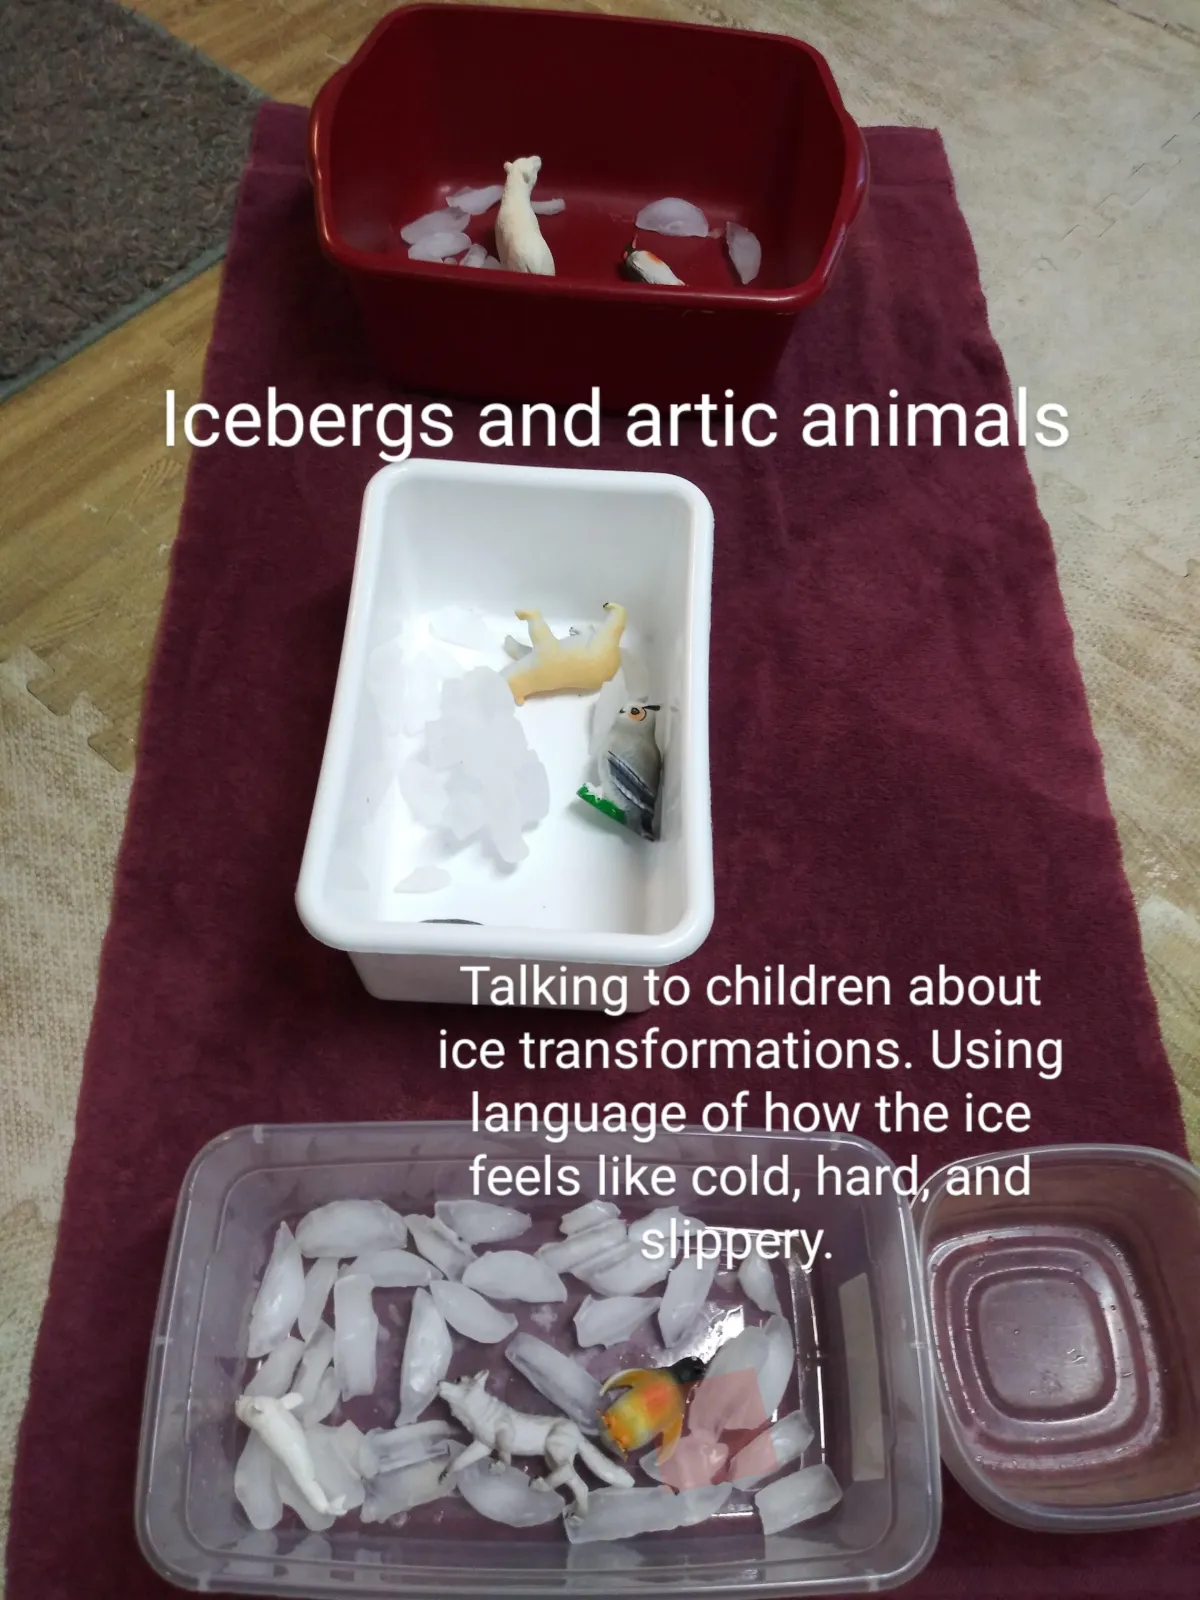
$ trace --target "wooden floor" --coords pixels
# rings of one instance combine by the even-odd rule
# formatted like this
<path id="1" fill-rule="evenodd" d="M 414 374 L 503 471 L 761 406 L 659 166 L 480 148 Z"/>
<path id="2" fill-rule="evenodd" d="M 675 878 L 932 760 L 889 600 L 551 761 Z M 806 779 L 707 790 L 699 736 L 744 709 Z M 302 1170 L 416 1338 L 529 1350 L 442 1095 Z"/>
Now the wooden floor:
<path id="1" fill-rule="evenodd" d="M 62 713 L 85 691 L 106 721 L 91 743 L 117 769 L 132 766 L 141 698 L 184 486 L 187 450 L 163 445 L 164 388 L 197 396 L 220 276 L 213 268 L 3 405 L 0 422 L 0 659 L 23 646 L 43 663 L 30 688 L 51 709 Z M 1086 585 L 1124 585 L 1119 625 L 1073 623 L 1144 932 L 1165 1031 L 1177 1068 L 1200 1074 L 1200 708 L 1195 697 L 1200 573 L 1171 579 L 1142 560 L 1141 547 L 1116 548 L 1110 568 L 1096 565 L 1092 525 L 1077 534 L 1078 562 L 1066 548 L 1078 485 L 1055 483 L 1038 482 L 1060 549 L 1069 606 Z M 950 20 L 942 0 L 917 0 L 902 9 L 852 0 L 800 5 L 796 0 L 724 0 L 727 12 L 704 0 L 640 0 L 587 5 L 580 7 L 799 31 L 838 56 L 860 88 L 855 112 L 863 120 L 938 121 L 956 157 L 956 118 L 967 140 L 972 93 L 1010 70 L 1017 85 L 1040 84 L 1037 63 L 1109 61 L 1146 100 L 1145 126 L 1152 127 L 1160 88 L 1200 65 L 1199 33 L 1173 15 L 1196 15 L 1197 0 L 1164 0 L 1172 14 L 1159 29 L 1126 0 L 1029 0 L 1020 7 L 978 8 L 978 23 L 957 31 L 957 95 L 933 85 L 917 59 L 898 65 L 896 42 L 941 37 Z M 391 6 L 387 0 L 141 0 L 138 9 L 275 97 L 305 103 Z M 1012 216 L 984 202 L 973 217 L 985 278 Z M 1108 226 L 1101 187 L 1094 214 L 1067 237 L 1099 235 Z M 1076 51 L 1071 30 L 1085 21 L 1091 26 L 1090 54 Z M 1034 289 L 1012 293 L 1010 322 L 1018 320 Z M 1142 415 L 1130 398 L 1126 419 L 1135 431 Z M 1194 453 L 1179 466 L 1196 483 Z M 1074 245 L 1056 263 L 1066 270 Z M 1030 204 L 1049 203 L 1030 189 Z M 1108 119 L 1093 111 L 1094 130 Z"/>
<path id="2" fill-rule="evenodd" d="M 214 267 L 7 402 L 0 416 L 0 660 L 21 646 L 33 651 L 46 669 L 29 687 L 51 709 L 62 713 L 85 691 L 108 723 L 93 739 L 92 746 L 121 771 L 132 767 L 141 700 L 183 494 L 189 452 L 184 444 L 168 450 L 163 441 L 163 390 L 198 397 L 221 271 Z M 278 99 L 309 105 L 321 85 L 392 5 L 381 0 L 144 0 L 133 7 Z M 636 0 L 628 6 L 577 5 L 574 9 L 635 11 L 650 15 L 671 14 L 666 0 Z"/>

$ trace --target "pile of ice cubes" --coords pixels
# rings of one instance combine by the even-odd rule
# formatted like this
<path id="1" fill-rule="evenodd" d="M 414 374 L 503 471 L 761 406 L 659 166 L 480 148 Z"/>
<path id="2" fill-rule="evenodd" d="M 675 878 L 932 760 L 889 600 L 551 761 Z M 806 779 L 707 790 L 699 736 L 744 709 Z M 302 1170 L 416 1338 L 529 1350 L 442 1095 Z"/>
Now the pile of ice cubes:
<path id="1" fill-rule="evenodd" d="M 401 791 L 417 822 L 432 829 L 444 829 L 460 844 L 479 836 L 503 863 L 515 866 L 530 853 L 523 831 L 547 817 L 551 795 L 545 767 L 529 745 L 504 676 L 489 667 L 476 667 L 460 677 L 445 678 L 441 686 L 439 714 L 425 726 L 423 748 L 400 764 L 398 775 Z"/>

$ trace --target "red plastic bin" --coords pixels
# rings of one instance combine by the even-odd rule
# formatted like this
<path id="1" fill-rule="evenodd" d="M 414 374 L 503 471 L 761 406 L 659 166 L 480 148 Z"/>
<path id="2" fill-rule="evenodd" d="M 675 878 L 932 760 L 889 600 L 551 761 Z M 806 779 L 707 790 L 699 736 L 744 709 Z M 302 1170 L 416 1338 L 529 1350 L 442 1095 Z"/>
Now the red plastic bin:
<path id="1" fill-rule="evenodd" d="M 704 393 L 746 404 L 766 392 L 796 319 L 828 286 L 867 186 L 867 150 L 821 54 L 797 39 L 621 16 L 419 3 L 388 14 L 320 92 L 311 114 L 309 154 L 321 245 L 353 283 L 376 358 L 388 376 L 407 387 L 439 393 L 567 404 L 587 399 L 596 384 L 605 410 L 698 400 Z M 536 153 L 544 161 L 535 197 L 564 196 L 566 211 L 540 220 L 558 268 L 554 278 L 410 261 L 398 230 L 461 188 L 502 182 L 504 160 Z M 618 268 L 642 205 L 670 194 L 696 202 L 722 238 L 691 240 L 642 233 L 637 242 L 668 260 L 687 287 L 655 287 L 625 281 Z M 764 247 L 761 273 L 750 287 L 737 284 L 722 239 L 728 219 L 752 228 Z M 471 237 L 492 245 L 495 209 L 470 224 Z"/>

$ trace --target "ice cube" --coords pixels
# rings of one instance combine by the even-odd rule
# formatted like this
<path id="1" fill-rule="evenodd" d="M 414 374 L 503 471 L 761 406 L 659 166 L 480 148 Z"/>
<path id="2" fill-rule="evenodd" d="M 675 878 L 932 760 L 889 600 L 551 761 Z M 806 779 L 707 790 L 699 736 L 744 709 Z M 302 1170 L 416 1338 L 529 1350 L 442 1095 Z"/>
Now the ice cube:
<path id="1" fill-rule="evenodd" d="M 464 232 L 453 232 L 436 232 L 425 235 L 416 243 L 410 245 L 408 252 L 409 259 L 417 261 L 442 261 L 465 252 L 472 242 Z"/>
<path id="2" fill-rule="evenodd" d="M 444 822 L 446 828 L 459 843 L 470 839 L 486 824 L 486 814 L 484 797 L 477 787 L 470 789 L 463 787 L 457 790 L 448 801 Z"/>
<path id="3" fill-rule="evenodd" d="M 301 1251 L 286 1223 L 281 1223 L 275 1235 L 272 1251 L 250 1317 L 247 1354 L 253 1359 L 268 1355 L 288 1338 L 301 1308 L 304 1292 L 304 1272 Z"/>
<path id="4" fill-rule="evenodd" d="M 447 197 L 447 206 L 472 216 L 480 215 L 499 203 L 503 195 L 503 185 L 498 184 L 479 188 L 467 188 Z"/>
<path id="5" fill-rule="evenodd" d="M 446 659 L 447 653 L 424 650 L 405 657 L 399 675 L 402 726 L 407 734 L 417 735 L 437 716 L 441 702 L 444 682 L 458 671 L 457 664 Z"/>
<path id="6" fill-rule="evenodd" d="M 774 1482 L 753 1495 L 765 1534 L 772 1534 L 813 1519 L 832 1509 L 842 1498 L 841 1487 L 829 1466 L 822 1464 L 800 1469 Z"/>
<path id="7" fill-rule="evenodd" d="M 505 1358 L 554 1406 L 565 1413 L 586 1433 L 595 1433 L 598 1429 L 597 1419 L 601 1408 L 600 1384 L 579 1362 L 532 1335 L 523 1332 L 517 1334 L 505 1349 Z"/>
<path id="8" fill-rule="evenodd" d="M 488 252 L 482 244 L 476 243 L 462 256 L 458 264 L 465 267 L 474 268 L 482 268 L 487 259 Z"/>
<path id="9" fill-rule="evenodd" d="M 252 1432 L 247 1440 L 236 1465 L 233 1482 L 235 1496 L 253 1527 L 259 1530 L 271 1529 L 280 1521 L 283 1511 L 283 1504 L 278 1491 L 275 1474 L 276 1461 L 258 1433 Z"/>
<path id="10" fill-rule="evenodd" d="M 446 779 L 444 774 L 433 770 L 426 762 L 414 757 L 402 763 L 397 773 L 400 790 L 415 820 L 424 827 L 435 828 L 443 825 L 447 806 Z"/>
<path id="11" fill-rule="evenodd" d="M 468 222 L 469 214 L 464 208 L 448 207 L 437 211 L 427 213 L 400 229 L 400 237 L 406 243 L 412 245 L 425 238 L 443 233 L 460 231 Z"/>
<path id="12" fill-rule="evenodd" d="M 440 718 L 429 725 L 426 735 L 426 746 L 430 765 L 437 770 L 445 771 L 463 762 L 469 755 L 471 748 L 471 727 L 469 721 L 457 710 L 448 711 L 444 708 Z M 447 684 L 447 690 L 454 686 Z"/>
<path id="13" fill-rule="evenodd" d="M 469 1287 L 490 1299 L 516 1300 L 531 1304 L 564 1302 L 567 1297 L 566 1287 L 553 1269 L 533 1255 L 517 1250 L 490 1251 L 470 1264 L 462 1275 L 462 1281 Z"/>
<path id="14" fill-rule="evenodd" d="M 403 1217 L 380 1200 L 344 1199 L 329 1202 L 308 1212 L 297 1226 L 295 1237 L 300 1252 L 309 1259 L 328 1257 L 343 1259 L 370 1250 L 404 1246 L 407 1241 L 407 1230 Z"/>
<path id="15" fill-rule="evenodd" d="M 473 698 L 482 715 L 506 720 L 519 730 L 520 725 L 516 720 L 516 709 L 511 692 L 502 676 L 490 668 L 478 667 L 467 673 L 463 680 L 464 688 Z"/>
<path id="16" fill-rule="evenodd" d="M 611 1201 L 598 1199 L 586 1202 L 564 1214 L 560 1222 L 560 1232 L 564 1235 L 570 1235 L 619 1215 L 619 1207 Z"/>
<path id="17" fill-rule="evenodd" d="M 510 1527 L 537 1526 L 562 1517 L 565 1507 L 564 1501 L 554 1492 L 535 1488 L 526 1474 L 514 1467 L 497 1462 L 489 1466 L 480 1460 L 454 1477 L 462 1495 L 474 1509 L 484 1517 Z"/>
<path id="18" fill-rule="evenodd" d="M 600 1345 L 606 1348 L 626 1341 L 649 1317 L 659 1305 L 658 1299 L 626 1296 L 596 1299 L 589 1295 L 584 1301 L 574 1319 L 577 1342 L 583 1347 Z"/>
<path id="19" fill-rule="evenodd" d="M 400 1378 L 400 1411 L 396 1421 L 398 1426 L 418 1419 L 437 1393 L 438 1385 L 445 1376 L 452 1354 L 452 1341 L 444 1319 L 427 1289 L 419 1288 L 414 1291 L 411 1314 L 402 1358 Z"/>
<path id="20" fill-rule="evenodd" d="M 439 1280 L 430 1284 L 430 1293 L 435 1305 L 451 1328 L 477 1343 L 492 1344 L 508 1338 L 518 1329 L 517 1318 L 510 1313 L 500 1311 L 480 1294 L 462 1283 Z"/>
<path id="21" fill-rule="evenodd" d="M 440 1200 L 435 1205 L 435 1217 L 449 1227 L 468 1244 L 496 1243 L 524 1235 L 532 1225 L 532 1217 L 518 1209 L 472 1199 Z"/>
<path id="22" fill-rule="evenodd" d="M 774 1283 L 770 1265 L 755 1248 L 742 1262 L 738 1271 L 739 1284 L 744 1294 L 762 1310 L 770 1313 L 781 1314 L 782 1310 Z"/>
<path id="23" fill-rule="evenodd" d="M 554 215 L 563 212 L 566 206 L 565 198 L 557 197 L 541 200 L 531 201 L 533 211 L 539 215 Z"/>
<path id="24" fill-rule="evenodd" d="M 677 197 L 666 197 L 643 207 L 636 216 L 636 228 L 677 237 L 707 237 L 709 230 L 709 225 L 703 212 L 693 204 Z"/>
<path id="25" fill-rule="evenodd" d="M 716 1261 L 711 1259 L 698 1261 L 692 1256 L 676 1264 L 670 1273 L 658 1313 L 659 1324 L 664 1346 L 670 1348 L 684 1338 L 695 1322 L 707 1298 L 716 1270 Z"/>
<path id="26" fill-rule="evenodd" d="M 761 268 L 762 252 L 761 243 L 753 232 L 738 223 L 731 221 L 726 224 L 725 235 L 726 243 L 730 259 L 741 282 L 747 285 L 757 277 Z"/>

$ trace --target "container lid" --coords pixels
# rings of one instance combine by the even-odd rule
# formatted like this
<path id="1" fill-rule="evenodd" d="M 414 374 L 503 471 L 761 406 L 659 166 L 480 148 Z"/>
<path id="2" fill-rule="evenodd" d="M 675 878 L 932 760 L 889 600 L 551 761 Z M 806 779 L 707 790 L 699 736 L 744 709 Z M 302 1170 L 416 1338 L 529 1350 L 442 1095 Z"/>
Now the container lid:
<path id="1" fill-rule="evenodd" d="M 992 1514 L 1022 1527 L 1062 1531 L 1105 1531 L 1177 1520 L 1200 1513 L 1200 1174 L 1190 1163 L 1156 1149 L 1116 1145 L 1053 1146 L 975 1158 L 941 1168 L 912 1202 L 929 1301 L 942 1459 L 963 1487 Z"/>

